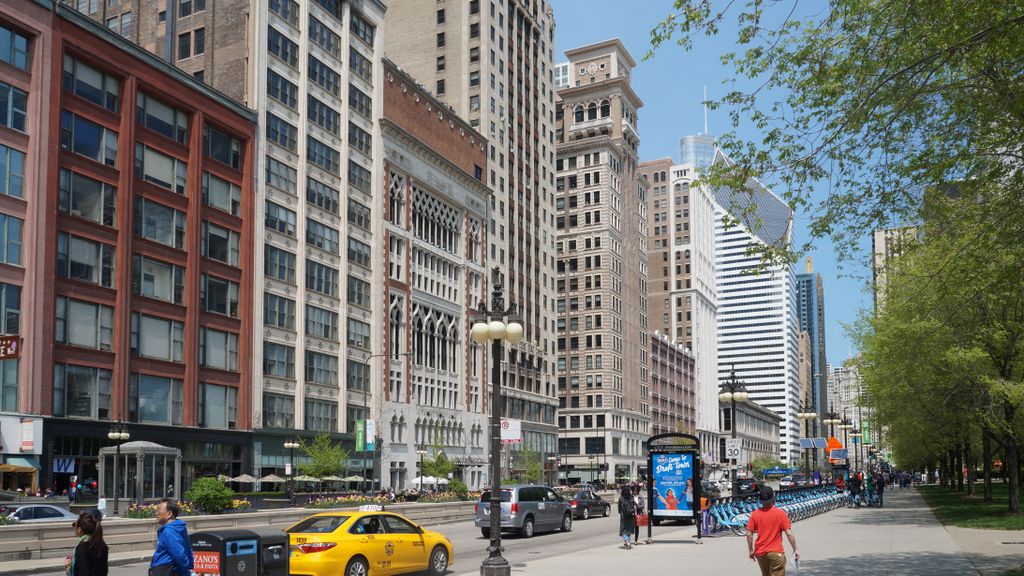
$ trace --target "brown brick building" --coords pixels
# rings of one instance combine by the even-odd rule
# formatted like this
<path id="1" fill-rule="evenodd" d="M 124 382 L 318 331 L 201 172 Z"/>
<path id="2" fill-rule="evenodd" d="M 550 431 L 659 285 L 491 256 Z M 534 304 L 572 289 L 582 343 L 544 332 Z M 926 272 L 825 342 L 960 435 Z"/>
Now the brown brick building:
<path id="1" fill-rule="evenodd" d="M 5 369 L 3 414 L 42 416 L 42 442 L 30 453 L 45 485 L 65 486 L 73 473 L 84 481 L 95 477 L 95 457 L 113 421 L 127 422 L 132 440 L 149 440 L 183 449 L 186 479 L 208 472 L 240 473 L 249 450 L 251 425 L 253 249 L 253 164 L 255 115 L 242 106 L 66 6 L 22 1 L 1 2 L 0 89 L 25 105 L 0 125 L 0 144 L 5 155 L 19 159 L 4 165 L 6 182 L 20 181 L 20 192 L 0 195 L 5 247 L 0 274 L 4 295 L 20 293 L 20 306 L 4 310 L 21 318 L 5 322 L 5 331 L 22 334 L 24 345 L 15 369 Z M 54 458 L 74 460 L 72 473 L 53 473 Z M 219 429 L 213 441 L 206 429 Z"/>

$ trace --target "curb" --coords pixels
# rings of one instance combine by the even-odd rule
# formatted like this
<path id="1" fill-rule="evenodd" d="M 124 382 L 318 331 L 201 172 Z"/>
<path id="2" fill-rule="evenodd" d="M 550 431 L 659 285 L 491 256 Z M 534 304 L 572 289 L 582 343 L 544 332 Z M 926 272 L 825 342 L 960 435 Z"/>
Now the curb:
<path id="1" fill-rule="evenodd" d="M 37 561 L 24 561 L 34 563 L 34 565 L 26 568 L 5 569 L 0 562 L 0 575 L 7 576 L 17 576 L 46 573 L 55 572 L 63 572 L 63 560 L 58 564 L 50 564 Z M 131 557 L 112 558 L 108 560 L 108 567 L 128 565 L 151 560 L 153 554 L 149 553 Z"/>

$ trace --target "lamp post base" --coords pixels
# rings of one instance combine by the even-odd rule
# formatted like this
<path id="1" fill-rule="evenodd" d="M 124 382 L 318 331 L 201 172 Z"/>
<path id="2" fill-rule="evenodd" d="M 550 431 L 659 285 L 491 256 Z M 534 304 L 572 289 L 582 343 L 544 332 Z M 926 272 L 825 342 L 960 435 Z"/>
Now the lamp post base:
<path id="1" fill-rule="evenodd" d="M 511 576 L 511 567 L 506 559 L 499 555 L 500 556 L 491 556 L 487 558 L 481 563 L 480 576 Z"/>

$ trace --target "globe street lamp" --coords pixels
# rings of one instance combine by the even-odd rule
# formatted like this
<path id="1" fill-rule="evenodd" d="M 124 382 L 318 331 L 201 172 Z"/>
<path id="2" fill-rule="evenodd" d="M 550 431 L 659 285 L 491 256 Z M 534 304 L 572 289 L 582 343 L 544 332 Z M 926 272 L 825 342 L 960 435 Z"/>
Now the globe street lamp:
<path id="1" fill-rule="evenodd" d="M 290 504 L 293 504 L 294 492 L 294 478 L 295 474 L 294 459 L 294 451 L 301 446 L 295 439 L 289 438 L 284 442 L 283 447 L 290 451 L 289 477 L 288 480 L 289 485 L 288 496 Z"/>
<path id="2" fill-rule="evenodd" d="M 735 373 L 734 365 L 731 365 L 729 380 L 725 381 L 720 384 L 722 391 L 719 396 L 720 401 L 724 403 L 731 403 L 731 410 L 730 414 L 731 424 L 731 438 L 737 439 L 737 429 L 736 402 L 745 402 L 749 399 L 749 395 L 745 388 L 745 384 L 737 380 Z M 734 496 L 738 495 L 737 485 L 738 479 L 738 462 L 735 458 L 731 460 L 733 465 L 732 484 L 732 493 Z"/>
<path id="3" fill-rule="evenodd" d="M 120 479 L 119 476 L 120 452 L 121 444 L 129 439 L 130 435 L 125 424 L 120 420 L 113 425 L 107 435 L 108 439 L 116 442 L 116 457 L 113 469 L 114 483 L 113 481 L 114 497 L 114 516 L 119 516 L 119 497 L 118 488 Z"/>
<path id="4" fill-rule="evenodd" d="M 503 353 L 502 340 L 514 345 L 523 339 L 524 329 L 516 316 L 516 308 L 513 302 L 506 310 L 503 293 L 502 276 L 499 268 L 495 267 L 492 271 L 491 283 L 492 287 L 490 310 L 484 301 L 478 307 L 479 317 L 471 328 L 471 338 L 481 345 L 491 340 L 491 371 L 492 375 L 490 436 L 491 482 L 490 505 L 490 542 L 488 548 L 489 556 L 481 563 L 481 576 L 511 576 L 511 566 L 501 554 L 501 494 L 501 457 L 500 453 L 501 401 L 501 360 Z"/>
<path id="5" fill-rule="evenodd" d="M 817 418 L 817 414 L 814 410 L 814 407 L 809 403 L 805 403 L 797 414 L 797 417 L 804 422 L 805 434 L 805 438 L 810 435 L 809 430 L 809 426 L 811 421 Z M 811 474 L 810 465 L 809 450 L 805 449 L 805 470 L 809 480 Z M 813 445 L 810 449 L 813 449 Z"/>
<path id="6" fill-rule="evenodd" d="M 421 446 L 415 451 L 419 456 L 419 488 L 421 492 L 423 488 L 423 480 L 425 476 L 423 469 L 423 459 L 427 452 L 426 448 Z"/>
<path id="7" fill-rule="evenodd" d="M 839 415 L 835 412 L 834 407 L 830 407 L 829 412 L 825 414 L 826 418 L 822 420 L 822 424 L 830 426 L 829 436 L 834 438 L 834 426 L 842 423 L 843 422 L 839 419 Z"/>

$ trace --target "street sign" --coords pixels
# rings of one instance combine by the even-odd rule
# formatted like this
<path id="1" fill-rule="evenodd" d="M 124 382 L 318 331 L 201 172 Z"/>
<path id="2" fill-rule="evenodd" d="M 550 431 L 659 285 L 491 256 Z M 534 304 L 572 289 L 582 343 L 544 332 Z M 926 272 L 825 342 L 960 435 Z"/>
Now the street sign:
<path id="1" fill-rule="evenodd" d="M 517 444 L 522 443 L 521 424 L 521 420 L 513 419 L 503 419 L 501 421 L 501 426 L 500 443 L 505 444 Z"/>
<path id="2" fill-rule="evenodd" d="M 738 438 L 726 438 L 726 459 L 733 460 L 737 460 L 741 459 L 742 453 L 742 439 Z"/>
<path id="3" fill-rule="evenodd" d="M 777 475 L 782 476 L 791 474 L 796 470 L 793 468 L 787 468 L 775 467 L 773 468 L 767 468 L 762 470 L 762 475 L 769 476 Z"/>
<path id="4" fill-rule="evenodd" d="M 841 460 L 849 458 L 847 454 L 847 449 L 832 449 L 829 455 L 830 459 L 837 460 Z"/>

